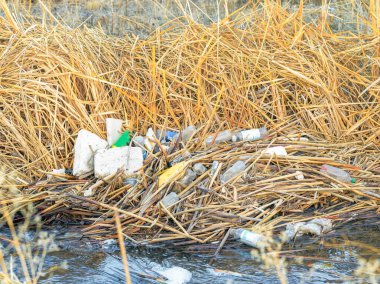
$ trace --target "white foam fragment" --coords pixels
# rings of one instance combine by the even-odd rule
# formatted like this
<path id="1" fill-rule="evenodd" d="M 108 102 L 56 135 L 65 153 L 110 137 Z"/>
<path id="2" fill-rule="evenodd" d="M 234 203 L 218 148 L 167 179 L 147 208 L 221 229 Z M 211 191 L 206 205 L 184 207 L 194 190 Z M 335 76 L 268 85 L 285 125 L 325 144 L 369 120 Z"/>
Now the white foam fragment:
<path id="1" fill-rule="evenodd" d="M 122 128 L 123 120 L 111 118 L 106 118 L 106 123 L 107 139 L 108 145 L 111 146 L 119 139 L 122 133 Z"/>
<path id="2" fill-rule="evenodd" d="M 331 231 L 333 227 L 332 221 L 330 219 L 324 218 L 319 218 L 312 220 L 308 223 L 317 224 L 322 227 L 322 233 L 325 233 Z"/>
<path id="3" fill-rule="evenodd" d="M 83 129 L 79 131 L 78 136 L 75 143 L 74 150 L 74 160 L 73 173 L 75 176 L 79 176 L 85 174 L 94 170 L 94 155 L 97 150 L 104 149 L 107 147 L 108 143 L 95 134 Z"/>
<path id="4" fill-rule="evenodd" d="M 63 168 L 61 169 L 53 169 L 51 173 L 47 175 L 47 179 L 50 180 L 67 180 L 66 178 L 54 176 L 57 175 L 64 175 L 66 174 L 66 170 Z"/>
<path id="5" fill-rule="evenodd" d="M 155 134 L 152 128 L 149 128 L 146 134 L 146 138 L 144 143 L 147 150 L 151 152 L 154 148 L 156 144 L 153 142 L 156 137 L 155 138 Z"/>
<path id="6" fill-rule="evenodd" d="M 296 171 L 295 174 L 296 172 L 295 178 L 298 180 L 304 180 L 304 176 L 302 172 L 300 171 Z"/>
<path id="7" fill-rule="evenodd" d="M 305 234 L 310 234 L 318 236 L 320 236 L 324 233 L 331 231 L 333 226 L 331 221 L 330 219 L 322 218 L 318 218 L 305 223 L 307 222 L 301 222 L 290 224 L 289 223 L 286 227 L 285 235 L 286 235 L 288 239 L 292 239 L 295 237 L 301 236 Z"/>
<path id="8" fill-rule="evenodd" d="M 160 274 L 168 279 L 165 283 L 170 284 L 183 284 L 188 283 L 190 282 L 192 277 L 192 273 L 189 271 L 183 268 L 176 266 L 174 266 L 170 268 L 165 268 L 157 264 L 153 268 L 152 266 L 152 270 Z"/>
<path id="9" fill-rule="evenodd" d="M 115 174 L 120 168 L 128 173 L 133 173 L 140 169 L 143 165 L 143 153 L 141 148 L 135 147 L 126 146 L 122 147 L 107 149 L 103 149 L 96 152 L 94 161 L 95 167 L 95 177 L 100 178 L 104 178 L 110 175 Z"/>
<path id="10" fill-rule="evenodd" d="M 286 149 L 282 146 L 274 146 L 276 147 L 271 147 L 265 150 L 264 149 L 264 154 L 273 155 L 281 156 L 285 156 L 288 155 Z"/>

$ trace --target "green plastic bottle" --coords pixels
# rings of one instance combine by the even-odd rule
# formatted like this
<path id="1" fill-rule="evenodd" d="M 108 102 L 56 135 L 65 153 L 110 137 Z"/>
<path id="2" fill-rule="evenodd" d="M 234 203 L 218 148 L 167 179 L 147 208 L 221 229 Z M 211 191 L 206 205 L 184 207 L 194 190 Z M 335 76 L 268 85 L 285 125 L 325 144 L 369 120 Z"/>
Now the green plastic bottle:
<path id="1" fill-rule="evenodd" d="M 124 132 L 120 137 L 112 146 L 112 148 L 114 148 L 126 146 L 130 144 L 132 137 L 132 136 L 131 132 L 127 130 L 127 131 Z"/>

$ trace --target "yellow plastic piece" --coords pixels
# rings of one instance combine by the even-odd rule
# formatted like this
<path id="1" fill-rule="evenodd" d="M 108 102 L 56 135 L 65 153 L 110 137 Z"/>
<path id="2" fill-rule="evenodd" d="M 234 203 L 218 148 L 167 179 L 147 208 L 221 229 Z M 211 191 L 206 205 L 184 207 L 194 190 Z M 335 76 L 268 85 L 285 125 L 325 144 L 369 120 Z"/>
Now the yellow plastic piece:
<path id="1" fill-rule="evenodd" d="M 161 186 L 166 184 L 170 181 L 180 178 L 184 175 L 186 166 L 187 166 L 187 162 L 181 162 L 177 164 L 176 164 L 170 168 L 167 169 L 163 171 L 161 175 L 158 178 L 158 186 L 161 187 Z"/>

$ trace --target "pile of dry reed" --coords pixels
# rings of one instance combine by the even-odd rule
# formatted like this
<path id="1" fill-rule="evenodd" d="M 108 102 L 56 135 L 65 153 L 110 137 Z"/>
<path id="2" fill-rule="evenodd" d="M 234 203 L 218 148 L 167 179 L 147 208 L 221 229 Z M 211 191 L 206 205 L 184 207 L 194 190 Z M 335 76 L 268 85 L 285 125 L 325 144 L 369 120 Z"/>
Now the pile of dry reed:
<path id="1" fill-rule="evenodd" d="M 112 234 L 114 212 L 119 211 L 125 235 L 145 233 L 144 229 L 155 228 L 156 236 L 148 239 L 159 241 L 184 237 L 204 243 L 221 237 L 225 228 L 258 224 L 275 225 L 295 217 L 288 212 L 304 212 L 312 207 L 319 208 L 321 214 L 334 215 L 378 208 L 378 195 L 369 194 L 369 189 L 379 190 L 378 148 L 380 144 L 379 110 L 380 90 L 379 70 L 380 50 L 379 25 L 373 20 L 372 33 L 364 34 L 348 32 L 333 33 L 325 20 L 318 26 L 307 24 L 302 20 L 302 6 L 296 14 L 290 14 L 279 6 L 265 2 L 265 6 L 256 4 L 249 15 L 237 11 L 215 25 L 205 26 L 184 18 L 171 22 L 146 39 L 140 39 L 132 35 L 124 38 L 111 37 L 96 29 L 67 29 L 61 25 L 49 26 L 17 21 L 6 9 L 6 17 L 0 19 L 0 162 L 18 176 L 12 182 L 27 189 L 25 201 L 35 201 L 47 221 L 67 216 L 71 219 L 96 223 L 88 229 L 88 234 L 99 236 Z M 74 180 L 60 184 L 29 184 L 41 178 L 53 168 L 72 168 L 73 144 L 78 130 L 83 128 L 105 137 L 105 117 L 120 117 L 128 119 L 130 130 L 143 132 L 150 126 L 179 129 L 191 123 L 202 127 L 195 142 L 187 145 L 194 158 L 209 164 L 213 160 L 222 160 L 224 169 L 241 155 L 251 155 L 250 168 L 241 180 L 224 187 L 207 174 L 189 187 L 182 190 L 179 204 L 163 212 L 156 203 L 166 189 L 159 189 L 156 184 L 157 173 L 166 167 L 168 160 L 182 153 L 177 151 L 171 157 L 156 155 L 147 160 L 143 182 L 133 189 L 122 185 L 118 177 L 101 185 L 92 199 L 80 199 L 81 191 L 98 182 L 94 180 Z M 271 140 L 254 144 L 225 145 L 221 148 L 205 149 L 200 141 L 207 133 L 225 128 L 250 128 L 264 125 L 271 131 Z M 346 168 L 356 169 L 355 175 L 369 184 L 345 185 L 334 182 L 316 171 L 321 163 L 343 163 Z M 260 156 L 256 150 L 278 142 L 276 137 L 306 134 L 312 142 L 288 142 L 291 154 L 285 158 L 270 159 Z M 306 172 L 306 180 L 298 181 L 293 178 L 295 169 Z"/>

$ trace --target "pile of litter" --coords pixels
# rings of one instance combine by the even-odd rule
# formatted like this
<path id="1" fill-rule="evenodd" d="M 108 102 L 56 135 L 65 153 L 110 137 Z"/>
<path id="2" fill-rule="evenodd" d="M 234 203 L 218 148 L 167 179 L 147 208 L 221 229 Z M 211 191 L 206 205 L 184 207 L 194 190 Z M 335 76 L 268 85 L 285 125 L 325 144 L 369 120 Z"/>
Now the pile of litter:
<path id="1" fill-rule="evenodd" d="M 45 222 L 65 222 L 88 225 L 85 229 L 85 236 L 101 239 L 114 238 L 116 233 L 109 229 L 115 226 L 114 215 L 117 210 L 122 221 L 124 234 L 132 241 L 160 242 L 179 239 L 202 243 L 223 239 L 227 230 L 233 228 L 260 228 L 260 230 L 282 228 L 287 224 L 286 235 L 291 239 L 304 234 L 320 235 L 332 230 L 332 221 L 345 221 L 354 215 L 358 218 L 378 209 L 380 197 L 376 192 L 380 180 L 378 159 L 376 155 L 364 156 L 362 148 L 346 143 L 332 145 L 326 142 L 312 141 L 306 136 L 289 137 L 273 136 L 266 128 L 239 130 L 226 130 L 203 137 L 194 125 L 178 131 L 149 128 L 146 134 L 123 131 L 123 120 L 107 119 L 107 141 L 86 130 L 80 130 L 75 143 L 73 174 L 64 169 L 55 170 L 49 174 L 49 178 L 28 186 L 24 190 L 34 201 Z M 362 164 L 362 158 L 368 166 L 364 169 L 344 162 L 355 160 Z M 316 217 L 320 219 L 293 224 L 294 220 L 312 219 Z M 192 145 L 203 145 L 196 149 Z M 367 147 L 364 152 L 371 153 Z"/>
<path id="2" fill-rule="evenodd" d="M 97 239 L 116 238 L 114 213 L 119 212 L 124 234 L 133 241 L 163 242 L 172 240 L 203 243 L 223 239 L 228 229 L 244 228 L 285 230 L 287 224 L 325 217 L 337 223 L 365 217 L 379 209 L 380 159 L 379 113 L 380 87 L 378 58 L 380 38 L 374 17 L 356 25 L 372 24 L 367 33 L 333 33 L 326 18 L 318 26 L 303 22 L 302 7 L 293 15 L 277 4 L 266 1 L 262 4 L 252 2 L 252 13 L 233 13 L 216 25 L 199 25 L 190 19 L 173 21 L 145 40 L 132 35 L 121 38 L 109 36 L 96 29 L 67 29 L 62 25 L 52 27 L 35 23 L 19 23 L 8 10 L 0 20 L 0 163 L 6 170 L 7 187 L 0 194 L 4 204 L 17 204 L 12 214 L 33 202 L 45 223 L 55 223 L 85 225 L 85 235 Z M 302 225 L 295 235 L 312 232 Z M 13 187 L 18 188 L 23 198 L 14 195 Z"/>

